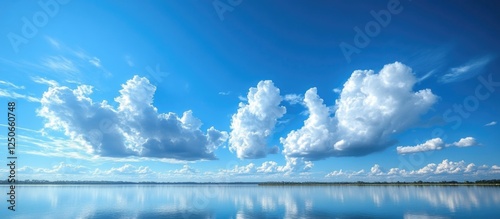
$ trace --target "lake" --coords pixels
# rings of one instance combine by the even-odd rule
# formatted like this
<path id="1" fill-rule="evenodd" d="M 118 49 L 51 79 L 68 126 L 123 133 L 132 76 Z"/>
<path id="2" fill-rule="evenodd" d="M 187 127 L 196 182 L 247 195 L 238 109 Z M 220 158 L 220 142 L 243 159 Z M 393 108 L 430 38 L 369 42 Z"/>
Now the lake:
<path id="1" fill-rule="evenodd" d="M 269 186 L 247 185 L 186 185 L 62 185 L 18 186 L 16 192 L 16 212 L 7 211 L 8 202 L 2 201 L 2 218 L 173 218 L 304 218 L 403 218 L 407 219 L 426 218 L 500 218 L 500 187 L 464 186 Z M 6 187 L 2 186 L 5 192 Z"/>

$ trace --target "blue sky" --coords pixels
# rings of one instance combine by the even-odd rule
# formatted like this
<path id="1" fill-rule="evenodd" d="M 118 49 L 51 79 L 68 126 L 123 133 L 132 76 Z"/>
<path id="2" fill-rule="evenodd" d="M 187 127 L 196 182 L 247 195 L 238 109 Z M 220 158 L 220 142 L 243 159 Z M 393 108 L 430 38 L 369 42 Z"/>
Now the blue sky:
<path id="1" fill-rule="evenodd" d="M 2 2 L 0 33 L 4 38 L 0 42 L 0 100 L 6 105 L 1 110 L 5 115 L 8 101 L 17 102 L 18 170 L 20 179 L 52 179 L 154 181 L 353 181 L 474 180 L 500 177 L 499 144 L 500 81 L 498 55 L 500 47 L 497 37 L 500 32 L 498 6 L 494 1 L 354 1 L 205 1 L 134 1 L 122 2 L 42 0 L 38 2 Z M 6 168 L 0 174 L 7 177 Z M 7 139 L 5 131 L 0 138 Z"/>

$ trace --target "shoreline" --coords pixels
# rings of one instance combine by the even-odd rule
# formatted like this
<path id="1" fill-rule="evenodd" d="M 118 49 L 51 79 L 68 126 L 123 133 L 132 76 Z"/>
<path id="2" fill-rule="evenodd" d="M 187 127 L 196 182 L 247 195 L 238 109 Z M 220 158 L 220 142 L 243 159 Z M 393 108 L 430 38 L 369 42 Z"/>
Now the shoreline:
<path id="1" fill-rule="evenodd" d="M 420 181 L 416 182 L 283 182 L 285 181 L 277 182 L 137 182 L 115 181 L 40 181 L 36 180 L 32 181 L 28 180 L 29 181 L 19 181 L 14 184 L 9 183 L 5 181 L 0 181 L 0 185 L 8 186 L 13 185 L 17 186 L 32 185 L 246 185 L 269 186 L 500 186 L 500 180 L 483 180 L 472 182 L 467 181 L 463 182 L 450 181 L 432 182 L 424 182 Z"/>
<path id="2" fill-rule="evenodd" d="M 291 182 L 238 182 L 220 183 L 216 182 L 212 183 L 208 182 L 198 183 L 186 182 L 164 183 L 136 182 L 74 182 L 70 183 L 54 182 L 49 182 L 45 183 L 17 183 L 13 186 L 90 186 L 94 185 L 98 186 L 111 185 L 119 186 L 132 185 L 144 185 L 142 186 L 151 185 L 151 186 L 158 185 L 186 186 L 207 185 L 228 185 L 237 186 L 254 185 L 263 187 L 270 186 L 279 186 L 283 187 L 288 186 L 494 186 L 492 187 L 500 186 L 500 183 L 313 183 Z M 13 184 L 4 183 L 0 183 L 0 186 L 9 186 Z"/>
<path id="3" fill-rule="evenodd" d="M 422 184 L 408 183 L 365 183 L 361 184 L 353 183 L 284 183 L 286 184 L 278 183 L 260 183 L 257 185 L 262 186 L 500 186 L 500 184 L 494 184 L 482 183 L 478 184 L 474 183 L 467 184 L 463 183 L 459 183 L 455 184 L 451 183 L 426 183 Z"/>

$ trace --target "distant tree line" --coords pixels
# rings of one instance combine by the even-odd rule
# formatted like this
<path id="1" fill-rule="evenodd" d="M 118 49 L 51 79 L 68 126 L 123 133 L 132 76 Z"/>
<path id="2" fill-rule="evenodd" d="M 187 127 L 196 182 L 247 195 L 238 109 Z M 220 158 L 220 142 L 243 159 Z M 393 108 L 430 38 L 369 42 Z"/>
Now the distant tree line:
<path id="1" fill-rule="evenodd" d="M 26 180 L 15 181 L 17 182 L 15 184 L 63 184 L 77 185 L 100 184 L 215 184 L 213 185 L 222 184 L 257 184 L 261 186 L 300 185 L 298 186 L 317 185 L 418 185 L 487 185 L 500 186 L 500 179 L 465 181 L 460 182 L 456 181 L 437 181 L 435 182 L 417 181 L 410 182 L 406 181 L 402 182 L 398 181 L 394 182 L 387 182 L 383 181 L 379 182 L 366 182 L 362 181 L 350 182 L 290 182 L 282 181 L 260 182 L 164 182 L 144 181 L 140 182 L 118 181 L 96 181 L 74 180 L 59 180 L 55 181 L 43 180 Z M 12 184 L 5 180 L 0 180 L 0 184 Z"/>
<path id="2" fill-rule="evenodd" d="M 16 184 L 43 184 L 62 185 L 66 184 L 71 185 L 77 185 L 100 184 L 255 184 L 257 183 L 239 182 L 232 182 L 228 183 L 220 182 L 166 182 L 144 181 L 139 182 L 121 181 L 98 181 L 76 180 L 58 180 L 54 181 L 44 180 L 33 180 L 27 179 L 29 180 L 16 180 Z M 12 184 L 5 180 L 0 180 L 0 184 Z"/>
<path id="3" fill-rule="evenodd" d="M 437 182 L 416 181 L 410 182 L 406 181 L 402 182 L 398 181 L 394 182 L 379 181 L 375 182 L 366 182 L 362 181 L 352 182 L 287 182 L 283 181 L 279 182 L 280 181 L 266 182 L 258 183 L 259 185 L 264 186 L 269 186 L 292 185 L 418 185 L 476 185 L 496 185 L 500 186 L 500 179 L 491 179 L 493 180 L 488 180 L 466 181 L 461 182 L 455 181 L 435 181 Z"/>

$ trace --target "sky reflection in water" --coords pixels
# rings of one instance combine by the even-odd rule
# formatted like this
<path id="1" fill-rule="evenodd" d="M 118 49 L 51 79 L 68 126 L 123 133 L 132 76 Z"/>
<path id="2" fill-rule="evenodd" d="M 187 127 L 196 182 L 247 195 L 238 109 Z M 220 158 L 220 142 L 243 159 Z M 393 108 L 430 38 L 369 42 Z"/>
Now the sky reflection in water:
<path id="1" fill-rule="evenodd" d="M 498 209 L 500 202 L 500 187 L 451 187 L 429 186 L 421 187 L 407 186 L 299 186 L 283 187 L 279 186 L 261 187 L 254 185 L 113 185 L 105 186 L 19 186 L 16 212 L 8 214 L 14 218 L 134 218 L 462 218 L 478 217 L 485 218 L 492 218 L 500 213 Z"/>

